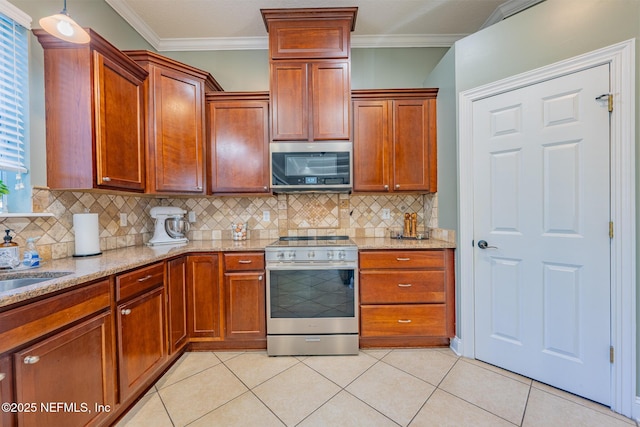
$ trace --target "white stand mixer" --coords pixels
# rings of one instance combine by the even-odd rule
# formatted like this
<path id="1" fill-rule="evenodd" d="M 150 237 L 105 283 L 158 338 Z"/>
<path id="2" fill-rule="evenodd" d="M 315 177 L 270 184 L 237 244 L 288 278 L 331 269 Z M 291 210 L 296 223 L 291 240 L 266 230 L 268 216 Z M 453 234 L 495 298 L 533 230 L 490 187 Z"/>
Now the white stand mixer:
<path id="1" fill-rule="evenodd" d="M 188 240 L 185 235 L 189 230 L 189 223 L 185 220 L 183 216 L 187 211 L 176 207 L 168 207 L 161 206 L 150 209 L 150 216 L 155 219 L 155 228 L 153 237 L 147 243 L 148 246 L 186 243 Z"/>

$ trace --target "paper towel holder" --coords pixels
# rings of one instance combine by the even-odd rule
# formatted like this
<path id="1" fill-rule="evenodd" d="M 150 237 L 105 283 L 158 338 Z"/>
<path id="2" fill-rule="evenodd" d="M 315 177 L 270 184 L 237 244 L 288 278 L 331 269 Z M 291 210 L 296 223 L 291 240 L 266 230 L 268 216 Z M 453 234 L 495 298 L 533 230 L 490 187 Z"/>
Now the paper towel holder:
<path id="1" fill-rule="evenodd" d="M 73 225 L 75 236 L 75 252 L 72 257 L 88 257 L 101 255 L 99 235 L 99 231 L 98 214 L 94 214 L 87 212 L 83 213 L 73 214 Z M 78 239 L 80 235 L 84 238 L 82 240 Z"/>

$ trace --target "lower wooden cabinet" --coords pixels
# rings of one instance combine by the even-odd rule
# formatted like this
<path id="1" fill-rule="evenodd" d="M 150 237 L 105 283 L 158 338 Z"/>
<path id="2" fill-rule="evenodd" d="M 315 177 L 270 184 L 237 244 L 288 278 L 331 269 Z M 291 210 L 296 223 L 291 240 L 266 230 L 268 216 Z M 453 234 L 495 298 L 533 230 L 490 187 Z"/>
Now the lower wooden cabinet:
<path id="1" fill-rule="evenodd" d="M 254 340 L 266 342 L 266 295 L 264 261 L 264 253 L 223 253 L 224 260 L 225 340 Z"/>
<path id="2" fill-rule="evenodd" d="M 113 320 L 110 308 L 112 297 L 110 280 L 104 279 L 75 289 L 22 306 L 0 312 L 0 402 L 12 405 L 9 412 L 3 411 L 0 415 L 0 426 L 68 426 L 102 424 L 116 406 L 116 364 L 113 331 Z"/>
<path id="3" fill-rule="evenodd" d="M 188 301 L 187 306 L 188 330 L 191 341 L 209 341 L 213 339 L 221 339 L 222 335 L 221 318 L 221 292 L 219 278 L 219 263 L 217 253 L 209 254 L 187 255 L 187 289 Z"/>
<path id="4" fill-rule="evenodd" d="M 13 396 L 13 371 L 10 356 L 0 357 L 0 403 L 10 403 L 14 401 Z M 2 411 L 0 414 L 0 427 L 8 427 L 14 425 L 14 414 L 9 411 Z"/>
<path id="5" fill-rule="evenodd" d="M 15 403 L 27 405 L 31 409 L 17 411 L 17 422 L 19 426 L 80 426 L 96 423 L 112 411 L 114 404 L 114 377 L 113 364 L 110 357 L 112 321 L 110 313 L 102 313 L 94 318 L 49 337 L 14 354 L 15 377 L 16 381 Z"/>
<path id="6" fill-rule="evenodd" d="M 117 301 L 117 308 L 116 313 L 117 323 L 120 399 L 124 400 L 146 385 L 149 380 L 162 369 L 167 357 L 164 309 L 165 302 L 164 291 L 164 263 L 158 263 L 116 277 L 116 296 L 125 294 L 129 297 Z M 128 296 L 131 291 L 134 296 Z"/>
<path id="7" fill-rule="evenodd" d="M 432 250 L 381 250 L 360 252 L 359 278 L 360 292 L 360 347 L 431 346 L 449 345 L 449 340 L 455 333 L 454 268 L 454 249 L 434 249 Z"/>
<path id="8" fill-rule="evenodd" d="M 186 310 L 187 296 L 187 264 L 186 257 L 179 258 L 167 261 L 167 320 L 168 346 L 169 354 L 173 354 L 182 350 L 188 341 L 187 318 Z"/>

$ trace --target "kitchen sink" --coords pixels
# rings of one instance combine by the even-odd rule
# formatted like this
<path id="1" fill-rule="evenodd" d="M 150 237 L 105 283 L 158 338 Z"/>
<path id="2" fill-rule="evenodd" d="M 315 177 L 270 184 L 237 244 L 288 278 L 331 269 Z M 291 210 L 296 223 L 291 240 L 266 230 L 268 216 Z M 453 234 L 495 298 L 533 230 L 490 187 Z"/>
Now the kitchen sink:
<path id="1" fill-rule="evenodd" d="M 3 292 L 51 280 L 70 274 L 72 272 L 62 271 L 52 272 L 32 273 L 32 272 L 20 274 L 21 273 L 6 273 L 6 279 L 0 279 L 0 292 Z"/>

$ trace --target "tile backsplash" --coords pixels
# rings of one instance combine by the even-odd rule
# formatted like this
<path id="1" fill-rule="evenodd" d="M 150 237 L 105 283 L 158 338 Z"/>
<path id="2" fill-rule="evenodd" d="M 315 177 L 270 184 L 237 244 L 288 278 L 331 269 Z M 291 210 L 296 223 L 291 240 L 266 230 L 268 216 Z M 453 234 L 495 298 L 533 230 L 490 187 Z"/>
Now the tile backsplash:
<path id="1" fill-rule="evenodd" d="M 56 259 L 74 255 L 74 247 L 73 213 L 93 212 L 99 214 L 100 244 L 102 250 L 113 249 L 144 244 L 153 235 L 154 223 L 148 212 L 155 206 L 175 206 L 196 214 L 196 218 L 188 234 L 189 240 L 213 240 L 231 237 L 231 224 L 238 221 L 247 222 L 250 236 L 273 240 L 283 235 L 337 235 L 344 234 L 354 237 L 385 237 L 390 227 L 402 227 L 405 212 L 417 212 L 419 230 L 430 230 L 432 236 L 449 240 L 450 236 L 446 230 L 437 230 L 437 195 L 357 195 L 330 193 L 306 194 L 282 194 L 273 196 L 239 197 L 158 198 L 154 197 L 87 192 L 65 191 L 56 191 L 45 188 L 33 188 L 33 211 L 53 213 L 53 217 L 23 218 L 0 218 L 3 228 L 13 230 L 14 240 L 23 248 L 28 237 L 41 237 L 36 243 L 43 259 Z M 382 219 L 383 209 L 389 209 L 389 219 Z M 121 214 L 126 215 L 126 225 L 121 225 Z"/>

